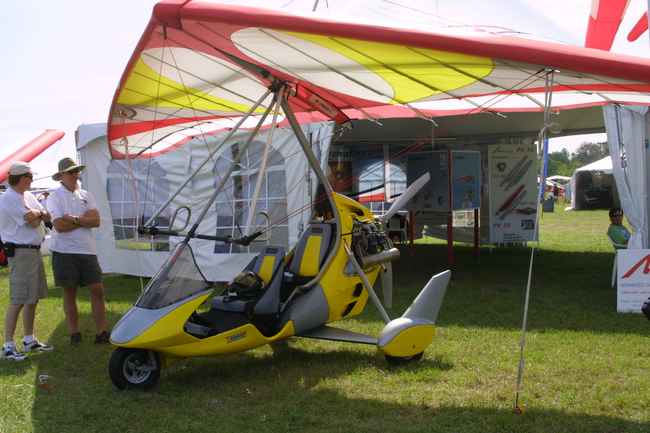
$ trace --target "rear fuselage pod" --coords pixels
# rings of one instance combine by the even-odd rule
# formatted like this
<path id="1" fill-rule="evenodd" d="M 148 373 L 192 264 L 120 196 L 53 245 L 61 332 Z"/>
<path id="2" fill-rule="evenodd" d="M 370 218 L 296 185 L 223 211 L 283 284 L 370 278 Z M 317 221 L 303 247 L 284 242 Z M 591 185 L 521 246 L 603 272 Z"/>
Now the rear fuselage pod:
<path id="1" fill-rule="evenodd" d="M 414 320 L 407 318 L 401 317 L 388 323 L 382 331 L 378 339 L 378 346 L 384 354 L 395 357 L 410 357 L 423 352 L 431 343 L 435 334 L 435 326 L 432 321 L 418 319 Z"/>
<path id="2" fill-rule="evenodd" d="M 452 273 L 448 270 L 432 277 L 418 295 L 410 306 L 400 318 L 390 321 L 381 332 L 378 339 L 378 347 L 387 355 L 392 357 L 403 358 L 415 356 L 421 354 L 431 343 L 435 334 L 435 323 Z"/>

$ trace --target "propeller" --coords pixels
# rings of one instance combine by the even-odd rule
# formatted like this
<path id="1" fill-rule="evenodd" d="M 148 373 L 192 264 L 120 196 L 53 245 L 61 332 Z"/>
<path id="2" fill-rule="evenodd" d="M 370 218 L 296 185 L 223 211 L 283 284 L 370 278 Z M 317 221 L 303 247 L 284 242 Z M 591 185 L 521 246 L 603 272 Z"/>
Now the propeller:
<path id="1" fill-rule="evenodd" d="M 430 174 L 427 172 L 414 181 L 393 203 L 386 214 L 382 217 L 382 223 L 385 230 L 387 229 L 389 220 L 400 210 L 427 184 L 430 179 Z M 389 261 L 383 264 L 383 270 L 381 274 L 381 280 L 384 305 L 388 308 L 392 308 L 393 292 L 393 276 L 392 263 Z"/>
<path id="2" fill-rule="evenodd" d="M 430 179 L 430 174 L 427 172 L 414 181 L 393 203 L 382 219 L 383 223 L 387 224 L 391 217 L 405 206 L 420 190 L 420 189 L 426 185 Z"/>

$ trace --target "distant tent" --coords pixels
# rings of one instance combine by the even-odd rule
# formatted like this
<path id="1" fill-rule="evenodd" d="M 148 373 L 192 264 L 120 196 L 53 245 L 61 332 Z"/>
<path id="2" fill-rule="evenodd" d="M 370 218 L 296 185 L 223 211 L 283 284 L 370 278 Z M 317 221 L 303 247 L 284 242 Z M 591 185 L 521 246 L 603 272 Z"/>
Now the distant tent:
<path id="1" fill-rule="evenodd" d="M 589 209 L 605 209 L 620 205 L 618 194 L 613 176 L 612 163 L 612 158 L 608 156 L 604 158 L 576 169 L 571 179 L 571 206 L 574 210 Z"/>

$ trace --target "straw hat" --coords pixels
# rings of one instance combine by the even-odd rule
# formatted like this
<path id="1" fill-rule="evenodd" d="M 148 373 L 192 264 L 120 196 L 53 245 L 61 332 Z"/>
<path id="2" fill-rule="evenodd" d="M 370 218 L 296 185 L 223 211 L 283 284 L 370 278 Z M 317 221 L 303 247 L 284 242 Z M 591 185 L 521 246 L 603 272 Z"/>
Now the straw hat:
<path id="1" fill-rule="evenodd" d="M 58 169 L 59 171 L 52 176 L 52 179 L 56 181 L 60 181 L 62 177 L 63 173 L 64 173 L 76 170 L 81 171 L 85 169 L 85 165 L 77 165 L 72 158 L 67 157 L 60 160 L 58 164 Z"/>

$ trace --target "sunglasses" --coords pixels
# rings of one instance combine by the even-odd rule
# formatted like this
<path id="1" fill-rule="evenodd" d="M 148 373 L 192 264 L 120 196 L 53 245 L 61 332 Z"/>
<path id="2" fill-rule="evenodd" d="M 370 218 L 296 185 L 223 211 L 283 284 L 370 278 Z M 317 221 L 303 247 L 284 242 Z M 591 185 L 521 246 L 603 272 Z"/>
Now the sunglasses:
<path id="1" fill-rule="evenodd" d="M 65 172 L 66 174 L 77 175 L 82 171 L 78 169 L 74 169 L 74 170 L 67 171 Z"/>
<path id="2" fill-rule="evenodd" d="M 25 173 L 27 174 L 24 174 L 21 176 L 26 177 L 30 179 L 33 179 L 33 174 L 29 173 Z"/>

